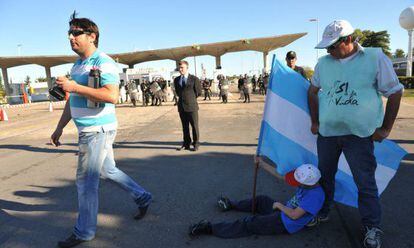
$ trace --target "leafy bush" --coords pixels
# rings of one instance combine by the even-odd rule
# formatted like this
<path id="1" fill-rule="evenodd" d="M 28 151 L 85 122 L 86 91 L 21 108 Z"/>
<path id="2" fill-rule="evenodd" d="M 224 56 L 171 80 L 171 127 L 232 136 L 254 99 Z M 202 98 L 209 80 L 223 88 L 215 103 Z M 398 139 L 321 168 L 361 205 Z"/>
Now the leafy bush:
<path id="1" fill-rule="evenodd" d="M 403 84 L 406 89 L 414 89 L 414 77 L 398 77 L 399 81 Z"/>

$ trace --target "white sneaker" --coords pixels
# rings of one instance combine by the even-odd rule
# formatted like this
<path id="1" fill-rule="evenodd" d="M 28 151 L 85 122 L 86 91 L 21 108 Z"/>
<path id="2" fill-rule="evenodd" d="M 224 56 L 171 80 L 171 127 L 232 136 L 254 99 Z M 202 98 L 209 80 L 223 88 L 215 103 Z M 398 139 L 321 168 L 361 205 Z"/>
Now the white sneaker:
<path id="1" fill-rule="evenodd" d="M 365 237 L 363 243 L 365 248 L 380 248 L 381 246 L 381 237 L 383 233 L 383 231 L 378 228 L 374 227 L 370 228 L 369 227 L 365 227 L 365 232 L 366 230 Z"/>

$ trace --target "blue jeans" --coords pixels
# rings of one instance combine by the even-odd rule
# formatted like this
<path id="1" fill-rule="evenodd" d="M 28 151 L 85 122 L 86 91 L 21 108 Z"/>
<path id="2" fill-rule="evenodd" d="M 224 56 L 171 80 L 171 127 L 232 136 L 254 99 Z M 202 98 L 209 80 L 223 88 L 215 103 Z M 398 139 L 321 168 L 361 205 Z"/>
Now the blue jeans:
<path id="1" fill-rule="evenodd" d="M 128 192 L 129 192 L 139 207 L 144 207 L 150 204 L 151 200 L 151 194 L 144 189 L 123 172 L 117 168 L 115 164 L 113 150 L 112 146 L 116 135 L 116 130 L 111 131 L 79 133 L 79 152 L 77 173 L 76 178 L 76 182 L 78 194 L 78 203 L 79 213 L 77 222 L 74 228 L 74 234 L 79 238 L 83 240 L 90 240 L 94 238 L 96 230 L 98 209 L 98 195 L 99 179 L 100 175 L 105 178 L 109 178 L 115 182 Z"/>
<path id="2" fill-rule="evenodd" d="M 321 178 L 320 183 L 325 192 L 325 203 L 320 213 L 326 215 L 328 214 L 331 205 L 334 198 L 335 184 L 335 177 L 338 167 L 338 161 L 342 151 L 348 163 L 358 190 L 358 207 L 361 217 L 363 226 L 372 227 L 379 227 L 381 220 L 381 210 L 378 191 L 375 178 L 375 172 L 377 164 L 374 154 L 374 144 L 370 137 L 362 138 L 352 135 L 325 137 L 318 135 L 317 144 L 318 156 L 319 162 L 318 166 L 321 173 Z"/>
<path id="3" fill-rule="evenodd" d="M 255 201 L 256 207 L 257 215 L 251 215 L 241 219 L 233 221 L 221 222 L 212 224 L 212 234 L 218 237 L 225 238 L 235 238 L 244 237 L 256 234 L 259 235 L 270 235 L 287 233 L 281 218 L 281 212 L 277 210 L 273 210 L 273 204 L 275 201 L 269 197 L 264 195 L 257 196 Z M 231 204 L 234 210 L 244 212 L 251 212 L 253 203 L 252 198 L 240 201 L 232 201 Z"/>

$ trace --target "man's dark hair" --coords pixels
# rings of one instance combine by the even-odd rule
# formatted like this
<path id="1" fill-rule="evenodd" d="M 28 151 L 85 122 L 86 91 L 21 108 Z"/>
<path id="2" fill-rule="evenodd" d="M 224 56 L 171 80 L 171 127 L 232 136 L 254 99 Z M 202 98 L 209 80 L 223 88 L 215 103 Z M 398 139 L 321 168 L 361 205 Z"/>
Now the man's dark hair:
<path id="1" fill-rule="evenodd" d="M 99 41 L 99 29 L 97 25 L 91 20 L 87 18 L 77 18 L 76 16 L 77 14 L 75 10 L 71 16 L 69 23 L 70 26 L 74 26 L 78 28 L 80 28 L 84 31 L 91 33 L 94 33 L 96 36 L 96 38 L 94 42 L 95 46 L 98 47 Z"/>

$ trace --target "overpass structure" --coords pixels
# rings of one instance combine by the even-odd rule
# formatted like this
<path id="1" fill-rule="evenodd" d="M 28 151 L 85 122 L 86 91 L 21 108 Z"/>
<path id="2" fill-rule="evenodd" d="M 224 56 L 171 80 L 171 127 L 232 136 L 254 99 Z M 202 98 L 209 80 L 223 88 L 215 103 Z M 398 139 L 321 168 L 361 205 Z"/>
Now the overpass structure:
<path id="1" fill-rule="evenodd" d="M 268 70 L 267 57 L 269 52 L 278 48 L 283 47 L 306 35 L 308 33 L 297 33 L 267 37 L 255 38 L 213 43 L 201 44 L 194 44 L 189 46 L 141 51 L 123 53 L 109 54 L 115 61 L 126 65 L 130 68 L 133 68 L 135 64 L 151 61 L 168 59 L 176 61 L 177 68 L 179 61 L 188 57 L 208 55 L 215 57 L 216 65 L 217 70 L 221 68 L 221 56 L 227 53 L 245 51 L 255 51 L 263 53 L 264 70 Z M 44 67 L 49 86 L 50 88 L 51 80 L 51 67 L 69 63 L 74 63 L 78 56 L 76 55 L 59 55 L 55 56 L 32 56 L 0 57 L 0 66 L 2 70 L 3 79 L 7 95 L 11 94 L 8 76 L 7 69 L 11 67 L 32 64 L 36 64 Z"/>

